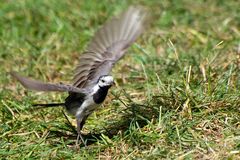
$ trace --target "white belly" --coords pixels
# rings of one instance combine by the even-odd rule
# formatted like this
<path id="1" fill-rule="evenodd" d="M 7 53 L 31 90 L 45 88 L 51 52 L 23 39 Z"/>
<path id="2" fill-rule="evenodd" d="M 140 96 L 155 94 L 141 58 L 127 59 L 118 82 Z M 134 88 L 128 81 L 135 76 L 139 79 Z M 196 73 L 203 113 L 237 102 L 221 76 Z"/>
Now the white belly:
<path id="1" fill-rule="evenodd" d="M 92 97 L 90 97 L 86 99 L 83 103 L 79 109 L 78 107 L 78 109 L 75 116 L 76 116 L 76 118 L 80 120 L 87 115 L 91 114 L 99 105 L 97 105 L 94 101 Z"/>

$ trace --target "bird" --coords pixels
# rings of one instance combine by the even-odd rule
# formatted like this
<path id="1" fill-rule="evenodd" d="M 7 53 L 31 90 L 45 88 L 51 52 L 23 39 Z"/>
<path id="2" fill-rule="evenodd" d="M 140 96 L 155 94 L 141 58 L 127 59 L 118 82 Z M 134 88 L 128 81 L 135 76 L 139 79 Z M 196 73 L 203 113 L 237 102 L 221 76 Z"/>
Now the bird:
<path id="1" fill-rule="evenodd" d="M 113 76 L 110 74 L 113 67 L 127 52 L 127 50 L 146 29 L 148 22 L 148 13 L 144 7 L 137 6 L 139 7 L 130 6 L 127 10 L 116 16 L 106 21 L 104 25 L 96 32 L 85 50 L 79 57 L 79 63 L 75 68 L 73 80 L 72 84 L 65 84 L 61 83 L 57 84 L 39 81 L 22 75 L 15 71 L 11 71 L 10 74 L 22 84 L 26 88 L 31 90 L 48 92 L 52 91 L 63 92 L 68 92 L 68 95 L 64 103 L 39 104 L 37 105 L 48 107 L 63 106 L 67 112 L 74 116 L 75 116 L 77 124 L 77 145 L 80 137 L 86 147 L 85 141 L 81 135 L 81 131 L 89 115 L 104 102 L 109 90 L 115 83 Z"/>

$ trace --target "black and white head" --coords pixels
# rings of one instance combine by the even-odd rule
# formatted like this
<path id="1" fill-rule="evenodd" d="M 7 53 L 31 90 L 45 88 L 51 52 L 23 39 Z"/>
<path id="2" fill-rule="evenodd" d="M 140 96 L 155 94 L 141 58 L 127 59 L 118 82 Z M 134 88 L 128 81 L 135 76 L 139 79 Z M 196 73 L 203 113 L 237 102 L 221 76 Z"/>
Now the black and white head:
<path id="1" fill-rule="evenodd" d="M 112 76 L 108 75 L 104 75 L 100 77 L 98 81 L 98 85 L 100 88 L 104 88 L 105 87 L 109 88 L 113 85 L 115 84 Z"/>

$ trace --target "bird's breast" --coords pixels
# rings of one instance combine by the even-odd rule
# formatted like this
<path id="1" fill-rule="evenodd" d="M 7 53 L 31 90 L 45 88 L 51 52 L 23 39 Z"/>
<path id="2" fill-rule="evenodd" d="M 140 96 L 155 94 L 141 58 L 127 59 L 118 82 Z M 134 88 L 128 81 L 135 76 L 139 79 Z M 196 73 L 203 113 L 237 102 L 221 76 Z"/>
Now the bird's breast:
<path id="1" fill-rule="evenodd" d="M 97 108 L 98 104 L 95 103 L 93 99 L 93 97 L 89 96 L 88 96 L 77 110 L 76 114 L 74 115 L 79 119 L 80 119 L 89 115 Z"/>

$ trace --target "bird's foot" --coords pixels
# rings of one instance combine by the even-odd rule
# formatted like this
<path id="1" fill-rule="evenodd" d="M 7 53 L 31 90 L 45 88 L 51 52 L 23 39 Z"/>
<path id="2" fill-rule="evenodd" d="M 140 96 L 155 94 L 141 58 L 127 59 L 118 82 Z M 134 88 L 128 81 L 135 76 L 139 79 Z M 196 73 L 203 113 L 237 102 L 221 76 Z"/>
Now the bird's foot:
<path id="1" fill-rule="evenodd" d="M 78 133 L 76 142 L 76 146 L 80 146 L 80 142 L 79 144 L 80 138 L 85 147 L 87 147 L 86 143 L 83 138 L 81 134 L 82 133 Z"/>

